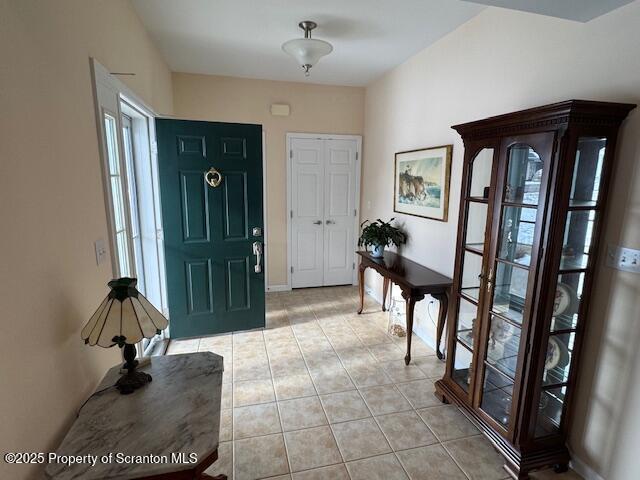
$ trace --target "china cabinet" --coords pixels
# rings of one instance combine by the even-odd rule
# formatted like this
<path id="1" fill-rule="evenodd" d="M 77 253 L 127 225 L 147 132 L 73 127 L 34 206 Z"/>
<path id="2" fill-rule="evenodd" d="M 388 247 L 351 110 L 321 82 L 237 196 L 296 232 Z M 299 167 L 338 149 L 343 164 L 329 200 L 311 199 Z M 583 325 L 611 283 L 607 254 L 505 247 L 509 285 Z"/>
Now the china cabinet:
<path id="1" fill-rule="evenodd" d="M 505 458 L 505 468 L 514 479 L 526 479 L 531 470 L 549 466 L 565 471 L 570 458 L 565 444 L 579 362 L 580 349 L 586 325 L 588 308 L 609 181 L 613 168 L 618 128 L 634 105 L 573 100 L 454 126 L 463 138 L 465 149 L 455 271 L 448 328 L 446 374 L 436 384 L 437 395 L 444 401 L 458 404 L 480 427 Z"/>

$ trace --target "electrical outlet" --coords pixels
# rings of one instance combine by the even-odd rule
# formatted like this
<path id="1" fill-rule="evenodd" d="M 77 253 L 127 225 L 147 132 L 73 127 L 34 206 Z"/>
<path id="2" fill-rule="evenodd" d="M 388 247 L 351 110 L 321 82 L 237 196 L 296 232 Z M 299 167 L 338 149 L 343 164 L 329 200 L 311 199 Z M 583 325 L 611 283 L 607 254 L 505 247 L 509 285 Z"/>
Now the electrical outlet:
<path id="1" fill-rule="evenodd" d="M 95 251 L 97 266 L 105 262 L 107 258 L 107 251 L 106 244 L 104 239 L 99 239 L 94 242 Z"/>
<path id="2" fill-rule="evenodd" d="M 640 250 L 631 249 L 614 245 L 608 245 L 607 258 L 606 264 L 610 267 L 623 271 L 635 273 L 640 273 Z"/>

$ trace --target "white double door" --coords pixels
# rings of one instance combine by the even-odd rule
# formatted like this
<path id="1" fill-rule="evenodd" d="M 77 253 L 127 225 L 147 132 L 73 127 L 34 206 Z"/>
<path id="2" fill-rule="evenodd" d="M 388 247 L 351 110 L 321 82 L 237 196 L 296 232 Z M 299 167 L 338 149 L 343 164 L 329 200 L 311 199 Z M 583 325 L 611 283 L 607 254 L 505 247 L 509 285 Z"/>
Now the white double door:
<path id="1" fill-rule="evenodd" d="M 354 245 L 358 210 L 357 201 L 357 175 L 359 171 L 358 154 L 358 139 L 290 138 L 291 180 L 291 240 L 291 286 L 296 288 L 351 284 L 354 278 L 355 260 Z"/>

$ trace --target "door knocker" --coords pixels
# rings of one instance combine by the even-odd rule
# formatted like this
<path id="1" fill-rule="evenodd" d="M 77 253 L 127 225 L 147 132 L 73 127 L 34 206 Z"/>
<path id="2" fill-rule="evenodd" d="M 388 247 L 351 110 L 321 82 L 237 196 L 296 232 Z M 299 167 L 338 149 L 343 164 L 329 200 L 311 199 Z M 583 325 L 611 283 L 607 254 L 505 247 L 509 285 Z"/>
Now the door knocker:
<path id="1" fill-rule="evenodd" d="M 213 167 L 211 167 L 204 175 L 205 181 L 212 187 L 218 187 L 222 181 L 222 174 Z"/>

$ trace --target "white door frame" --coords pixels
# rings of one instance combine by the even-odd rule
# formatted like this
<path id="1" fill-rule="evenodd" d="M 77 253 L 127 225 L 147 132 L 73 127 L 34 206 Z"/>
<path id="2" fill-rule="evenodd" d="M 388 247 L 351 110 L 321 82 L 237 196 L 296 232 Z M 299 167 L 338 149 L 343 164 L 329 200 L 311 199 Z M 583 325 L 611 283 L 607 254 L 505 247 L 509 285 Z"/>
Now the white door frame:
<path id="1" fill-rule="evenodd" d="M 356 174 L 356 186 L 355 193 L 356 199 L 355 203 L 356 213 L 354 217 L 354 251 L 357 250 L 360 216 L 360 191 L 361 177 L 362 147 L 362 136 L 358 135 L 325 134 L 309 133 L 300 133 L 288 132 L 286 135 L 286 154 L 287 196 L 287 207 L 286 211 L 287 227 L 287 282 L 286 289 L 291 291 L 292 287 L 291 269 L 292 267 L 291 246 L 292 242 L 291 237 L 292 230 L 291 221 L 292 201 L 291 194 L 292 168 L 292 139 L 343 140 L 355 140 L 357 145 L 356 148 L 356 162 L 355 166 Z M 356 285 L 358 280 L 356 268 L 352 275 L 352 284 Z"/>

